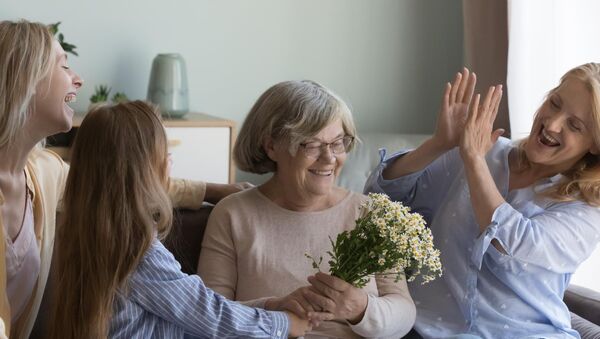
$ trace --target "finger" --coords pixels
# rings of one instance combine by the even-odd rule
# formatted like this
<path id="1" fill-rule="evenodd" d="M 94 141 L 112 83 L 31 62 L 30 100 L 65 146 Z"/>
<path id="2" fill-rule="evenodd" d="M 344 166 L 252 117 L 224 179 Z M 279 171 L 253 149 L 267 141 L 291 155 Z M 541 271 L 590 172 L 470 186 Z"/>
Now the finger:
<path id="1" fill-rule="evenodd" d="M 469 77 L 469 70 L 465 67 L 464 67 L 462 72 L 462 76 L 463 82 L 462 80 L 458 89 L 456 100 L 458 102 L 463 102 L 463 97 L 465 93 L 468 83 Z"/>
<path id="2" fill-rule="evenodd" d="M 476 94 L 475 97 L 474 101 L 470 104 L 469 115 L 468 113 L 467 123 L 470 124 L 474 124 L 477 117 L 479 108 L 480 97 L 480 94 Z"/>
<path id="3" fill-rule="evenodd" d="M 339 291 L 335 290 L 318 279 L 314 277 L 309 277 L 308 280 L 317 292 L 322 295 L 329 298 L 330 299 L 335 300 L 339 297 L 340 293 Z"/>
<path id="4" fill-rule="evenodd" d="M 309 312 L 316 311 L 316 310 L 310 302 L 301 294 L 300 295 L 296 294 L 293 300 L 300 304 L 304 311 L 308 313 Z"/>
<path id="5" fill-rule="evenodd" d="M 476 75 L 473 71 L 469 77 L 468 82 L 466 93 L 463 98 L 463 102 L 464 104 L 468 104 L 470 103 L 473 96 L 477 80 Z"/>
<path id="6" fill-rule="evenodd" d="M 500 136 L 502 136 L 505 132 L 505 130 L 503 129 L 496 129 L 492 134 L 492 139 L 493 143 L 496 143 Z"/>
<path id="7" fill-rule="evenodd" d="M 452 87 L 450 98 L 450 105 L 454 104 L 456 101 L 456 95 L 462 78 L 462 74 L 460 72 L 456 74 Z"/>
<path id="8" fill-rule="evenodd" d="M 308 315 L 310 320 L 314 319 L 320 322 L 325 321 L 330 321 L 334 319 L 335 319 L 335 315 L 333 313 L 329 312 L 310 312 Z"/>
<path id="9" fill-rule="evenodd" d="M 449 107 L 450 103 L 449 104 L 451 89 L 452 87 L 450 83 L 448 82 L 445 87 L 443 96 L 442 101 L 442 109 L 443 111 L 447 111 Z"/>
<path id="10" fill-rule="evenodd" d="M 494 94 L 494 99 L 492 105 L 492 113 L 490 117 L 490 123 L 494 124 L 492 123 L 495 121 L 499 108 L 503 94 L 502 85 L 498 85 Z"/>
<path id="11" fill-rule="evenodd" d="M 291 312 L 303 319 L 308 319 L 308 314 L 300 304 L 295 300 L 287 300 L 283 305 L 283 309 Z"/>
<path id="12" fill-rule="evenodd" d="M 490 109 L 492 101 L 496 88 L 495 86 L 490 86 L 482 104 L 481 117 L 487 117 L 489 114 Z"/>
<path id="13" fill-rule="evenodd" d="M 336 308 L 336 304 L 335 301 L 318 293 L 319 292 L 308 290 L 303 291 L 303 295 L 309 303 L 310 303 L 314 306 L 315 310 L 334 312 Z"/>
<path id="14" fill-rule="evenodd" d="M 322 322 L 334 320 L 335 318 L 334 314 L 333 314 L 329 312 L 312 312 L 308 314 L 308 318 L 313 327 L 318 327 Z"/>
<path id="15" fill-rule="evenodd" d="M 348 289 L 352 287 L 352 285 L 341 279 L 331 275 L 320 272 L 318 272 L 313 276 L 323 283 L 327 285 L 335 290 L 339 291 L 343 291 Z"/>

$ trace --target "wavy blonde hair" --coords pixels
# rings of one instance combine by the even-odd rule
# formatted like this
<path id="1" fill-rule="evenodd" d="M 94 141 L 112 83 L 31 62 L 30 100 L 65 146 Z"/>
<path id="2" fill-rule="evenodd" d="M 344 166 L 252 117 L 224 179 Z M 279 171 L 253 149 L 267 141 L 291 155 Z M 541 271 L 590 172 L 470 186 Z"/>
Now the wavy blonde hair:
<path id="1" fill-rule="evenodd" d="M 132 273 L 151 244 L 157 231 L 160 239 L 170 230 L 172 219 L 172 207 L 167 192 L 168 181 L 167 138 L 156 108 L 141 101 L 135 101 L 111 106 L 102 106 L 88 113 L 77 133 L 72 152 L 71 165 L 64 196 L 64 210 L 56 239 L 56 272 L 58 286 L 51 325 L 50 338 L 70 339 L 107 337 L 116 293 L 127 293 L 126 279 Z"/>
<path id="2" fill-rule="evenodd" d="M 565 180 L 543 192 L 541 195 L 559 201 L 569 201 L 580 200 L 595 206 L 600 206 L 600 155 L 594 154 L 588 152 L 570 169 L 562 174 L 565 176 Z M 588 90 L 592 100 L 591 123 L 592 138 L 596 148 L 600 149 L 600 63 L 586 63 L 570 70 L 562 76 L 559 85 L 548 92 L 546 100 L 559 90 L 567 79 L 576 79 L 582 82 Z M 519 144 L 519 155 L 521 163 L 528 167 L 528 160 L 524 151 L 524 147 L 527 142 L 527 138 Z"/>
<path id="3" fill-rule="evenodd" d="M 247 115 L 234 146 L 233 157 L 239 169 L 245 171 L 260 174 L 276 171 L 276 163 L 269 158 L 263 147 L 263 143 L 267 137 L 277 140 L 287 140 L 290 144 L 290 153 L 294 155 L 300 143 L 315 135 L 333 121 L 341 119 L 344 131 L 348 135 L 356 138 L 356 130 L 351 112 L 347 104 L 343 100 L 330 90 L 318 83 L 310 80 L 288 81 L 279 83 L 269 88 L 261 95 Z M 348 150 L 351 150 L 354 145 L 353 141 Z"/>
<path id="4" fill-rule="evenodd" d="M 55 56 L 52 50 L 53 37 L 46 25 L 23 20 L 18 22 L 6 21 L 0 21 L 0 149 L 12 144 L 22 129 L 29 114 L 34 108 L 33 99 L 38 85 L 45 77 L 50 76 L 55 62 Z"/>

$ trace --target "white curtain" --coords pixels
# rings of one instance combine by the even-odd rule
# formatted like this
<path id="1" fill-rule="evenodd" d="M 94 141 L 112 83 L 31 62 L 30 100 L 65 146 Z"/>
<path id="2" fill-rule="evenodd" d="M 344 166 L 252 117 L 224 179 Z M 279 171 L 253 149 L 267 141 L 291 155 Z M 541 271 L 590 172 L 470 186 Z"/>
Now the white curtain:
<path id="1" fill-rule="evenodd" d="M 600 12 L 600 0 L 508 0 L 509 44 L 507 78 L 511 130 L 513 139 L 521 139 L 529 133 L 534 113 L 542 102 L 547 91 L 557 85 L 561 75 L 575 66 L 592 61 L 600 62 L 600 25 L 597 17 Z"/>
<path id="2" fill-rule="evenodd" d="M 529 133 L 535 112 L 542 102 L 546 93 L 557 85 L 562 74 L 574 67 L 587 62 L 600 62 L 600 22 L 597 17 L 600 12 L 600 0 L 508 0 L 509 50 L 508 54 L 507 83 L 509 98 L 509 113 L 512 139 L 521 139 Z M 600 246 L 593 255 L 578 270 L 572 279 L 572 283 L 600 291 L 600 283 L 598 279 L 600 272 Z"/>

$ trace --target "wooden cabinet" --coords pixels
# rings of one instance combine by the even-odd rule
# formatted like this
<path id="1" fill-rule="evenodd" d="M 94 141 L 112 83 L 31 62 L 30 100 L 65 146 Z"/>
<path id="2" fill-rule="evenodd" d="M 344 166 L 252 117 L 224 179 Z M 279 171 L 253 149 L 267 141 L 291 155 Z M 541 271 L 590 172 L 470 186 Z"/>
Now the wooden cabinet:
<path id="1" fill-rule="evenodd" d="M 235 172 L 232 162 L 231 154 L 235 136 L 235 122 L 201 113 L 190 113 L 180 119 L 163 119 L 169 143 L 169 150 L 173 164 L 170 175 L 173 177 L 219 183 L 235 183 Z M 70 132 L 54 136 L 49 138 L 47 147 L 55 151 L 68 161 L 70 146 L 79 126 L 83 119 L 83 115 L 76 115 L 73 120 L 73 128 Z"/>

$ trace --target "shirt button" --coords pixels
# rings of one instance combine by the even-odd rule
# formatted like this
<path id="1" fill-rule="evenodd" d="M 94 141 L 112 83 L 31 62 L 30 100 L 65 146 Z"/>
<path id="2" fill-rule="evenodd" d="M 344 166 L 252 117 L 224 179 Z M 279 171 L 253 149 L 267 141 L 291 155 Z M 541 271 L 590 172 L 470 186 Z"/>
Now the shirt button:
<path id="1" fill-rule="evenodd" d="M 276 334 L 278 335 L 276 336 L 281 336 L 282 335 L 282 331 L 280 330 L 278 330 Z"/>

